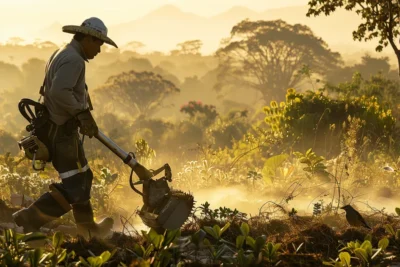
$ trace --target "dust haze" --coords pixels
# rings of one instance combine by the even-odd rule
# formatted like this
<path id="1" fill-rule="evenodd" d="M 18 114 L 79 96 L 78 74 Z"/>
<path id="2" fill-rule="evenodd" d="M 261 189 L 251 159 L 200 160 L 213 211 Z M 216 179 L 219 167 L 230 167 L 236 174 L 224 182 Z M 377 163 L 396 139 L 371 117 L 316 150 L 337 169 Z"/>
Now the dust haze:
<path id="1" fill-rule="evenodd" d="M 339 168 L 342 173 L 344 166 L 335 164 L 329 175 L 323 179 L 312 174 L 309 178 L 300 160 L 291 154 L 282 160 L 276 156 L 289 154 L 294 151 L 271 141 L 277 134 L 267 138 L 262 130 L 274 128 L 265 122 L 265 106 L 270 106 L 272 101 L 284 102 L 287 89 L 293 88 L 298 92 L 314 91 L 327 84 L 337 86 L 352 82 L 358 71 L 366 81 L 378 73 L 392 85 L 388 90 L 399 90 L 396 57 L 387 47 L 380 54 L 374 50 L 378 42 L 357 42 L 352 39 L 352 32 L 361 21 L 355 13 L 341 11 L 329 17 L 306 18 L 307 6 L 296 6 L 255 11 L 246 7 L 233 7 L 211 17 L 183 11 L 172 4 L 150 11 L 138 19 L 109 25 L 109 36 L 120 45 L 119 49 L 102 46 L 102 53 L 87 65 L 86 79 L 94 107 L 94 116 L 101 130 L 125 150 L 136 152 L 140 161 L 149 168 L 156 169 L 166 162 L 171 165 L 173 172 L 172 187 L 191 192 L 195 197 L 197 207 L 208 201 L 213 209 L 224 207 L 254 216 L 270 211 L 280 205 L 288 214 L 294 207 L 299 215 L 313 215 L 314 205 L 320 201 L 330 209 L 350 201 L 361 210 L 368 212 L 385 209 L 389 213 L 393 212 L 399 199 L 394 186 L 398 185 L 397 172 L 383 171 L 384 166 L 396 167 L 397 161 L 385 154 L 375 156 L 372 164 L 364 164 L 361 159 L 373 149 L 358 157 L 354 156 L 347 170 L 348 174 L 333 174 Z M 26 122 L 18 112 L 17 103 L 22 98 L 38 99 L 38 89 L 43 82 L 44 66 L 52 52 L 71 40 L 72 36 L 61 32 L 62 23 L 49 21 L 48 26 L 38 30 L 31 36 L 10 36 L 0 44 L 0 110 L 4 117 L 0 122 L 0 153 L 5 156 L 8 151 L 15 158 L 21 157 L 17 142 L 25 133 Z M 293 34 L 294 25 L 299 24 L 309 28 L 312 42 L 321 37 L 324 43 L 318 43 L 325 54 L 318 55 L 318 64 L 307 58 L 311 70 L 300 78 L 293 79 L 302 68 L 302 62 L 293 63 L 295 71 L 282 73 L 288 80 L 274 80 L 279 74 L 267 76 L 266 81 L 260 82 L 249 74 L 242 74 L 247 69 L 242 65 L 226 73 L 229 60 L 237 60 L 227 44 L 235 40 L 229 39 L 232 29 L 246 19 L 250 21 L 276 21 L 268 27 L 285 27 Z M 129 169 L 94 139 L 85 141 L 86 154 L 99 180 L 101 168 L 107 168 L 113 173 L 118 173 L 120 186 L 108 185 L 94 193 L 100 198 L 109 193 L 107 208 L 102 201 L 95 200 L 99 218 L 110 211 L 130 219 L 140 230 L 144 227 L 133 212 L 142 205 L 142 199 L 129 188 Z M 328 162 L 343 156 L 338 139 L 327 140 L 324 133 L 293 149 L 304 154 L 311 147 Z M 152 80 L 162 77 L 159 88 L 146 89 L 146 79 Z M 30 175 L 26 170 L 30 163 L 22 161 L 14 170 L 24 175 Z M 392 115 L 399 116 L 398 107 L 383 96 L 385 107 L 393 108 Z M 55 179 L 57 173 L 49 166 L 43 179 Z M 339 97 L 340 91 L 330 91 L 330 96 Z M 140 139 L 146 140 L 144 148 L 137 145 Z M 172 83 L 174 88 L 166 86 L 167 81 Z M 270 73 L 277 70 L 268 65 Z M 350 133 L 345 140 L 352 140 Z M 123 85 L 124 78 L 130 81 Z M 344 187 L 340 194 L 337 189 Z M 149 96 L 142 99 L 140 95 Z"/>

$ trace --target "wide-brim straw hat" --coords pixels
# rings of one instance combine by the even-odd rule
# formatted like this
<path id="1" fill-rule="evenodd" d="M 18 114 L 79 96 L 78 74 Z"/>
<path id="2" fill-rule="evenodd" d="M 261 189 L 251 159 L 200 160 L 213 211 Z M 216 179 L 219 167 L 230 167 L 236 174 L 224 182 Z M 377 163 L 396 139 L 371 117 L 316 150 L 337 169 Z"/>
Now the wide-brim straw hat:
<path id="1" fill-rule="evenodd" d="M 107 28 L 103 22 L 98 18 L 94 17 L 93 17 L 86 19 L 80 26 L 72 25 L 67 25 L 62 27 L 62 31 L 70 34 L 81 33 L 93 36 L 103 41 L 108 44 L 118 48 L 118 47 L 114 41 L 108 37 L 107 36 L 107 32 L 108 32 Z"/>

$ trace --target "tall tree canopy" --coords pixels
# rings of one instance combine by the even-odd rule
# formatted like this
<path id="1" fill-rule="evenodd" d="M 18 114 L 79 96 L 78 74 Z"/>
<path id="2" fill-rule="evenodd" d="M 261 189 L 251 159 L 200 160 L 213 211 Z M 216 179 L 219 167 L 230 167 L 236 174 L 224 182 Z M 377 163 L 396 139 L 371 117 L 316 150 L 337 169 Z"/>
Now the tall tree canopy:
<path id="1" fill-rule="evenodd" d="M 379 45 L 376 46 L 376 51 L 382 51 L 382 49 L 390 44 L 397 57 L 399 66 L 399 75 L 400 73 L 400 52 L 395 42 L 395 40 L 399 34 L 399 28 L 398 28 L 400 8 L 400 2 L 395 0 L 312 0 L 308 1 L 309 9 L 306 16 L 317 16 L 323 13 L 327 16 L 336 11 L 337 8 L 344 8 L 350 11 L 354 11 L 361 16 L 363 22 L 359 25 L 357 29 L 353 31 L 353 39 L 360 41 L 368 41 L 379 37 Z"/>
<path id="2" fill-rule="evenodd" d="M 340 62 L 340 55 L 331 51 L 328 46 L 322 39 L 315 36 L 309 27 L 299 24 L 291 25 L 281 20 L 269 21 L 254 21 L 244 20 L 233 27 L 231 31 L 231 35 L 217 52 L 220 61 L 219 70 L 219 82 L 216 89 L 220 89 L 226 85 L 247 86 L 261 92 L 263 98 L 267 103 L 271 100 L 283 100 L 287 89 L 293 87 L 301 81 L 303 77 L 296 74 L 305 64 L 315 72 L 322 74 L 336 65 Z"/>
<path id="3" fill-rule="evenodd" d="M 136 112 L 142 115 L 150 115 L 159 108 L 160 108 L 164 99 L 171 94 L 180 92 L 180 90 L 171 82 L 165 79 L 161 76 L 152 72 L 139 72 L 132 71 L 128 72 L 124 72 L 118 75 L 112 76 L 108 79 L 105 85 L 94 91 L 97 104 L 103 104 L 105 107 L 110 108 L 117 112 L 122 112 L 131 116 Z"/>

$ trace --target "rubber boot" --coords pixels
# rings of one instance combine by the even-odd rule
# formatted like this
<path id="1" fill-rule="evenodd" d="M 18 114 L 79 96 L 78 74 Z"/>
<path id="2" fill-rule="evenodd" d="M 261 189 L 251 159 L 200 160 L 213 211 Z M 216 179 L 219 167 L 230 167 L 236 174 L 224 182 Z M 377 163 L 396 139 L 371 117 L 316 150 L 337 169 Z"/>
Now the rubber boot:
<path id="1" fill-rule="evenodd" d="M 72 205 L 73 213 L 77 227 L 77 234 L 82 236 L 87 239 L 95 237 L 99 238 L 103 238 L 111 234 L 114 221 L 111 217 L 104 218 L 101 222 L 97 223 L 94 220 L 93 210 L 91 205 L 90 200 L 81 203 L 77 203 Z"/>
<path id="2" fill-rule="evenodd" d="M 58 218 L 67 212 L 60 204 L 54 199 L 50 193 L 45 193 L 37 200 L 27 208 L 24 208 L 16 212 L 12 215 L 15 222 L 18 226 L 23 227 L 24 233 L 35 232 L 39 232 L 41 227 L 47 223 L 54 220 Z"/>

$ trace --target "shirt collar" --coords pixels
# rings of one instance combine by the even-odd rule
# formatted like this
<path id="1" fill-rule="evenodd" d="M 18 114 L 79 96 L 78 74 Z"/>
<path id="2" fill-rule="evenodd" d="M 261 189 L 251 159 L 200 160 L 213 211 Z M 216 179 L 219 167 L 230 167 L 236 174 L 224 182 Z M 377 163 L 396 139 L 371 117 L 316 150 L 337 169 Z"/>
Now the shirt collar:
<path id="1" fill-rule="evenodd" d="M 74 39 L 72 39 L 70 43 L 70 44 L 78 53 L 86 62 L 89 62 L 85 54 L 81 44 L 76 40 Z"/>

